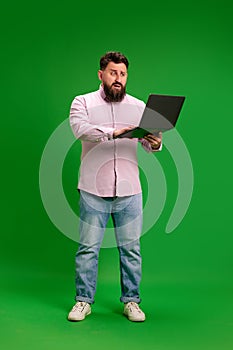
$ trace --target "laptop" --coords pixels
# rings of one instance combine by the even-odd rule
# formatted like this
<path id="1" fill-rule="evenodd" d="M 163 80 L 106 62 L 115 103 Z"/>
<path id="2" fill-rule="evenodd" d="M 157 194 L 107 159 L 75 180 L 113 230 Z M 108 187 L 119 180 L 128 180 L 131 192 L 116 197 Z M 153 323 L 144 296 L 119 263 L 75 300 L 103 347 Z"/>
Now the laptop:
<path id="1" fill-rule="evenodd" d="M 117 138 L 142 138 L 146 135 L 150 133 L 151 134 L 158 135 L 159 132 L 164 132 L 171 129 L 175 127 L 177 121 L 180 114 L 181 109 L 183 105 L 185 98 L 184 96 L 177 96 L 154 94 L 150 94 L 147 101 L 143 114 L 138 127 L 136 127 L 117 136 Z"/>

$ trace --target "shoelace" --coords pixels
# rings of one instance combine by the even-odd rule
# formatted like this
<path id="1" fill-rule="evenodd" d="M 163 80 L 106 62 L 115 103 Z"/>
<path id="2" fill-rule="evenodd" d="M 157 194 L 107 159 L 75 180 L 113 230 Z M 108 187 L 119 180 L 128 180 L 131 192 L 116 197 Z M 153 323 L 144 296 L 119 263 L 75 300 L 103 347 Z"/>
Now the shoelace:
<path id="1" fill-rule="evenodd" d="M 86 303 L 80 302 L 79 302 L 75 304 L 72 310 L 73 311 L 78 311 L 82 312 L 84 309 L 86 305 Z"/>
<path id="2" fill-rule="evenodd" d="M 137 303 L 133 302 L 130 302 L 128 306 L 131 312 L 132 312 L 132 308 L 137 310 L 137 312 L 141 313 L 142 312 L 139 307 Z"/>

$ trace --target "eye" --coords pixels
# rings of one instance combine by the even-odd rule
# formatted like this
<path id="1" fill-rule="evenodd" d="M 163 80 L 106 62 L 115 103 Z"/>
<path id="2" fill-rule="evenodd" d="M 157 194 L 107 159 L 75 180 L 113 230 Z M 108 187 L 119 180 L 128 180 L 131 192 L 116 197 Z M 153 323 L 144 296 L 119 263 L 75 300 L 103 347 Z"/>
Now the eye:
<path id="1" fill-rule="evenodd" d="M 126 75 L 126 73 L 125 72 L 121 72 L 121 77 L 125 77 Z"/>

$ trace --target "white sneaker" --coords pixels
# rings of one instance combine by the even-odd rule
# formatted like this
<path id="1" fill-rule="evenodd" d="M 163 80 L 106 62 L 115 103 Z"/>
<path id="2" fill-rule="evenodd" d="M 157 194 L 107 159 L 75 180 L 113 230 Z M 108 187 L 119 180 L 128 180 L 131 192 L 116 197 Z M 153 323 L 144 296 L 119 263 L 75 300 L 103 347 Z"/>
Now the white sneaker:
<path id="1" fill-rule="evenodd" d="M 73 307 L 71 311 L 69 312 L 68 316 L 68 320 L 73 321 L 80 321 L 84 319 L 87 315 L 91 314 L 91 305 L 86 302 L 78 301 Z"/>
<path id="2" fill-rule="evenodd" d="M 139 305 L 135 302 L 129 302 L 124 305 L 124 315 L 126 315 L 130 321 L 138 322 L 142 322 L 145 321 L 146 318 L 144 312 L 140 309 Z"/>

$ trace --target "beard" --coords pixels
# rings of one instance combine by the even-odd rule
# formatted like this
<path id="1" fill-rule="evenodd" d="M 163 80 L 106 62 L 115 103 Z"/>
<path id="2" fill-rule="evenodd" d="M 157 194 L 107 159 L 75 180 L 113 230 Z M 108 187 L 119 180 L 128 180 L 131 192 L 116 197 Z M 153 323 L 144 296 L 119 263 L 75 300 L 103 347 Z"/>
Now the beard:
<path id="1" fill-rule="evenodd" d="M 126 87 L 124 86 L 120 83 L 114 83 L 110 86 L 103 82 L 103 88 L 106 96 L 106 100 L 109 102 L 121 102 L 123 99 L 126 93 Z M 114 84 L 121 85 L 121 89 L 119 91 L 114 90 Z"/>

